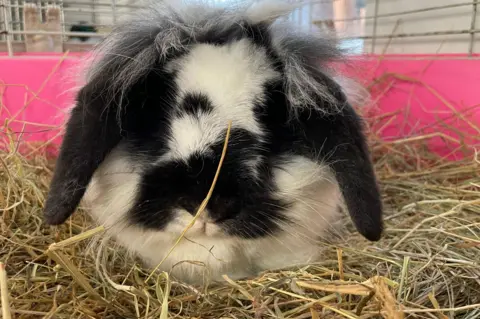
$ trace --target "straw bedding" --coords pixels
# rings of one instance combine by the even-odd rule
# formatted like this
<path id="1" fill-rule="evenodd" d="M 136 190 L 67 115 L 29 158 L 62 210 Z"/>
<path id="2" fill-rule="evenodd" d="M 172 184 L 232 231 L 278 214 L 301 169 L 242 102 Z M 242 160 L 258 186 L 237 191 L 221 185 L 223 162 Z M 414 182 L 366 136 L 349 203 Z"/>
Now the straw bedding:
<path id="1" fill-rule="evenodd" d="M 366 241 L 353 231 L 336 245 L 325 243 L 326 251 L 324 261 L 318 264 L 263 273 L 258 278 L 236 282 L 226 277 L 224 283 L 202 287 L 191 287 L 175 281 L 165 273 L 151 274 L 113 244 L 100 250 L 88 244 L 103 230 L 92 225 L 86 214 L 75 214 L 72 220 L 60 227 L 47 227 L 43 225 L 41 213 L 54 161 L 46 155 L 46 147 L 23 143 L 24 152 L 20 155 L 17 134 L 4 134 L 0 163 L 0 275 L 3 318 L 298 318 L 458 318 L 471 319 L 480 317 L 480 158 L 472 154 L 459 162 L 450 162 L 428 151 L 424 144 L 432 135 L 422 135 L 386 142 L 377 138 L 375 132 L 371 132 L 371 143 L 386 207 L 386 232 L 383 240 L 375 244 Z"/>

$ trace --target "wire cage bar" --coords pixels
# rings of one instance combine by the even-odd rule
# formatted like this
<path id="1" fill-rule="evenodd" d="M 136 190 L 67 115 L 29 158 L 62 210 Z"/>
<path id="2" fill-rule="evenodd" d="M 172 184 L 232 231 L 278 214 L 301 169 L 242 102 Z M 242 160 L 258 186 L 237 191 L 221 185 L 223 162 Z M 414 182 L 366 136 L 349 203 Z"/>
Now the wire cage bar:
<path id="1" fill-rule="evenodd" d="M 479 47 L 476 43 L 480 29 L 480 17 L 479 0 L 443 0 L 429 1 L 407 0 L 316 0 L 308 2 L 291 14 L 290 19 L 305 28 L 321 28 L 336 35 L 344 46 L 351 49 L 352 53 L 395 54 L 431 54 L 448 53 L 467 54 L 473 57 L 478 53 Z M 80 51 L 88 50 L 103 37 L 108 34 L 115 23 L 132 12 L 142 7 L 143 0 L 35 0 L 31 1 L 21 0 L 0 0 L 0 50 L 13 55 L 17 52 L 29 52 L 28 39 L 47 40 L 57 37 L 61 43 L 61 50 Z M 40 22 L 33 30 L 24 24 L 34 5 Z M 60 26 L 56 29 L 48 26 L 49 13 L 51 9 L 56 7 Z M 210 0 L 214 4 L 230 0 Z M 297 2 L 303 0 L 288 0 Z"/>

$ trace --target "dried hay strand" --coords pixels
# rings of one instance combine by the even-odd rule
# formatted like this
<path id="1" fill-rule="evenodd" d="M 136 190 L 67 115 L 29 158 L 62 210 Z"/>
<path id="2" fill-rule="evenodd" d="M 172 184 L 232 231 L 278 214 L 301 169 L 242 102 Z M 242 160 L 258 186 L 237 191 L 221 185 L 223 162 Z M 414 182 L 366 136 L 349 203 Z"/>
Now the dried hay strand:
<path id="1" fill-rule="evenodd" d="M 325 243 L 325 259 L 320 263 L 289 269 L 267 271 L 252 280 L 234 281 L 224 275 L 225 283 L 196 288 L 176 281 L 163 272 L 153 274 L 112 244 L 104 247 L 97 257 L 86 254 L 90 241 L 102 233 L 102 227 L 94 227 L 87 215 L 81 212 L 74 215 L 65 226 L 45 227 L 41 215 L 54 161 L 47 154 L 47 146 L 21 142 L 17 134 L 8 131 L 2 139 L 0 159 L 0 283 L 3 318 L 271 318 L 386 318 L 390 319 L 413 318 L 456 318 L 471 319 L 480 317 L 480 160 L 477 153 L 454 163 L 429 151 L 425 145 L 427 141 L 442 134 L 421 134 L 391 141 L 381 141 L 377 132 L 370 131 L 370 141 L 386 207 L 386 230 L 383 240 L 374 244 L 365 241 L 345 219 L 351 230 L 345 241 L 334 245 Z M 470 149 L 456 139 L 458 149 Z M 29 156 L 19 152 L 19 142 Z M 469 117 L 456 114 L 461 120 Z"/>

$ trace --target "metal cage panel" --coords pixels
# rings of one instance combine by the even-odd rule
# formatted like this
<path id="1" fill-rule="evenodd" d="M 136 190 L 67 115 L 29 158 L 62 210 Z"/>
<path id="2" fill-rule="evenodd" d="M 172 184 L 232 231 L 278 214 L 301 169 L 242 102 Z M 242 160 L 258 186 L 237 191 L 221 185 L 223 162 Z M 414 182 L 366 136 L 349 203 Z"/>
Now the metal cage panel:
<path id="1" fill-rule="evenodd" d="M 478 0 L 429 0 L 372 0 L 367 2 L 367 23 L 366 32 L 368 36 L 365 42 L 366 51 L 378 54 L 446 54 L 455 53 L 459 54 L 466 53 L 473 54 L 479 52 L 480 46 L 475 45 L 480 28 L 480 5 Z"/>
<path id="2" fill-rule="evenodd" d="M 332 32 L 340 39 L 343 46 L 351 49 L 351 53 L 400 54 L 421 54 L 454 53 L 473 55 L 478 52 L 480 45 L 476 45 L 477 35 L 480 30 L 480 10 L 478 6 L 479 0 L 321 0 L 312 0 L 291 14 L 290 19 L 295 23 L 306 28 L 320 28 Z M 30 0 L 0 0 L 0 51 L 17 52 L 28 51 L 29 46 L 25 44 L 27 37 L 61 37 L 63 50 L 80 51 L 88 50 L 92 44 L 108 33 L 116 22 L 141 7 L 144 0 Z M 43 25 L 36 30 L 26 30 L 24 23 L 24 2 L 36 4 L 43 22 L 47 20 L 48 8 L 53 5 L 60 8 L 61 27 L 54 30 Z M 85 32 L 80 28 L 72 32 L 71 27 L 81 25 L 94 26 L 97 33 Z M 208 0 L 214 3 L 222 3 L 230 0 Z M 277 0 L 298 2 L 304 0 Z M 88 37 L 90 41 L 81 41 Z"/>

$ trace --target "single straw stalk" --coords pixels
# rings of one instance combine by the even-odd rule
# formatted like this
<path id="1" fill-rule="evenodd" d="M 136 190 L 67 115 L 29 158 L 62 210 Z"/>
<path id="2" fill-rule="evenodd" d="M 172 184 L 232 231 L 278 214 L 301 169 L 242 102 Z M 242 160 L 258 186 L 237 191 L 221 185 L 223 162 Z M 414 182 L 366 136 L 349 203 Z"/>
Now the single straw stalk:
<path id="1" fill-rule="evenodd" d="M 8 288 L 7 275 L 4 263 L 0 262 L 0 288 L 1 302 L 0 304 L 2 308 L 2 318 L 5 319 L 11 319 L 10 301 L 9 292 Z"/>

